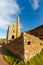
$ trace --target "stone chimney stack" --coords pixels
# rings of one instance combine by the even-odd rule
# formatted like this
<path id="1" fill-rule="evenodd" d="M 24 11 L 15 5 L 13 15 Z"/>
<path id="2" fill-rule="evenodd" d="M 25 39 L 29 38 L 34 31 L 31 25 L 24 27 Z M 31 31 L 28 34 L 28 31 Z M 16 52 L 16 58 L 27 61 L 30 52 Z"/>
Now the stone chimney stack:
<path id="1" fill-rule="evenodd" d="M 18 15 L 16 26 L 16 38 L 20 37 L 20 17 Z"/>

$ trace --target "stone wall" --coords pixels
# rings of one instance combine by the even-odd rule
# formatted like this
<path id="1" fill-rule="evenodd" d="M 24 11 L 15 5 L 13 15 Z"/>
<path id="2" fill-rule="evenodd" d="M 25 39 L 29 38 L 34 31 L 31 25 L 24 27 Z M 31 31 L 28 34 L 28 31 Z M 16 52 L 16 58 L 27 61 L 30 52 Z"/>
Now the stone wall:
<path id="1" fill-rule="evenodd" d="M 21 32 L 20 31 L 20 22 L 19 18 L 20 20 L 19 16 L 17 19 L 17 23 L 15 24 L 10 24 L 8 28 L 7 35 L 7 40 L 12 40 L 17 38 L 20 37 Z"/>
<path id="2" fill-rule="evenodd" d="M 12 37 L 13 35 L 15 40 L 16 38 L 16 24 L 12 24 L 8 27 L 7 36 L 7 40 L 12 40 Z"/>
<path id="3" fill-rule="evenodd" d="M 22 59 L 26 62 L 32 58 L 34 56 L 39 53 L 40 53 L 40 52 L 43 47 L 43 41 L 42 41 L 37 37 L 36 37 L 33 35 L 28 34 L 24 33 L 22 33 L 22 35 L 18 38 L 13 41 L 9 41 L 11 42 L 6 45 L 4 45 L 5 47 L 16 55 Z"/>
<path id="4" fill-rule="evenodd" d="M 29 34 L 23 33 L 24 41 L 24 61 L 26 62 L 32 58 L 34 56 L 40 52 L 42 48 L 43 44 L 43 43 L 39 38 L 34 36 L 35 35 L 31 35 Z"/>
<path id="5" fill-rule="evenodd" d="M 6 46 L 4 43 L 4 47 L 5 47 L 16 55 L 22 59 L 24 59 L 24 43 L 23 45 L 24 41 L 22 36 L 21 38 L 17 38 L 17 39 L 13 41 L 9 41 L 11 42 L 6 44 Z"/>

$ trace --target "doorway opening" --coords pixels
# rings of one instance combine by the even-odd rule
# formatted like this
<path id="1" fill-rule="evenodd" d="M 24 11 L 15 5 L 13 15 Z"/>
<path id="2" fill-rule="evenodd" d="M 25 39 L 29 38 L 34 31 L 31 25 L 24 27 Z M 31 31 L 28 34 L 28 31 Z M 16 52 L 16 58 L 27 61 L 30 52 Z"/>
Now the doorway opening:
<path id="1" fill-rule="evenodd" d="M 14 35 L 12 35 L 12 39 L 14 39 Z"/>

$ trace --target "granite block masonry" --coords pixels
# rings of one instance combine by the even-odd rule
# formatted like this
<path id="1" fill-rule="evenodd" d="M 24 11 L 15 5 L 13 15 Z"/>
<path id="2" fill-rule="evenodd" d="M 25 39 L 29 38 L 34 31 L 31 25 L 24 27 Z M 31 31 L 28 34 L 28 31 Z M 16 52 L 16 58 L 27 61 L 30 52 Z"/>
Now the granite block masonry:
<path id="1" fill-rule="evenodd" d="M 17 23 L 15 24 L 11 24 L 8 28 L 7 34 L 7 38 L 6 41 L 7 39 L 7 44 L 3 46 L 5 47 L 19 57 L 23 60 L 24 60 L 25 63 L 37 54 L 40 53 L 41 49 L 42 51 L 43 45 L 43 41 L 38 38 L 40 37 L 37 37 L 34 35 L 29 34 L 31 33 L 23 32 L 21 34 L 20 29 L 20 17 L 17 18 Z"/>

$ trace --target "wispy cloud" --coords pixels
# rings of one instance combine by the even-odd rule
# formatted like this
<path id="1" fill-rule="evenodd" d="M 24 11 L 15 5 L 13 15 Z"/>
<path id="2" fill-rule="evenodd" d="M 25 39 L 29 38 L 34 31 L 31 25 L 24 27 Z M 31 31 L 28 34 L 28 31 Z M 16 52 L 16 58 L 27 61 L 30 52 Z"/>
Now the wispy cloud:
<path id="1" fill-rule="evenodd" d="M 1 29 L 5 29 L 5 30 L 9 27 L 7 26 L 11 23 L 8 21 L 6 21 L 2 18 L 0 18 L 0 27 Z"/>
<path id="2" fill-rule="evenodd" d="M 29 0 L 30 4 L 31 3 L 33 10 L 37 10 L 39 7 L 39 1 L 41 0 Z"/>
<path id="3" fill-rule="evenodd" d="M 17 16 L 19 14 L 20 10 L 20 9 L 17 3 L 16 4 L 16 0 L 0 0 L 0 28 L 2 28 L 7 29 L 8 25 L 16 20 L 14 19 L 16 18 L 12 17 L 13 15 Z"/>
<path id="4" fill-rule="evenodd" d="M 26 7 L 21 7 L 21 11 L 22 10 Z"/>

